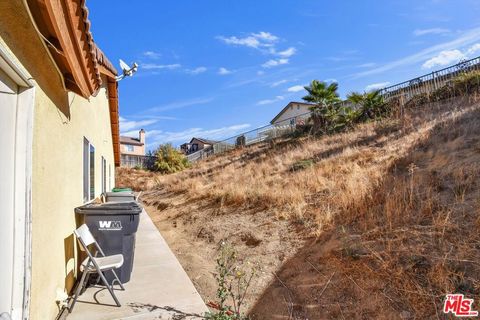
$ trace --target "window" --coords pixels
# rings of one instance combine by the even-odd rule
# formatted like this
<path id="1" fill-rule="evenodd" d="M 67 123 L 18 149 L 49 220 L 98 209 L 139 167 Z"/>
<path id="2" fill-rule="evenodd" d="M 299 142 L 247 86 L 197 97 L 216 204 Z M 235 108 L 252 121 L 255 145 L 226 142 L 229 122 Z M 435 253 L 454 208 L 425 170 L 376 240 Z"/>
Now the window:
<path id="1" fill-rule="evenodd" d="M 84 202 L 90 201 L 89 200 L 89 141 L 85 138 L 84 137 L 83 146 L 83 198 Z"/>
<path id="2" fill-rule="evenodd" d="M 89 162 L 90 179 L 89 183 L 90 189 L 90 200 L 94 199 L 95 197 L 95 167 L 95 148 L 90 143 L 90 164 Z"/>
<path id="3" fill-rule="evenodd" d="M 83 198 L 84 202 L 94 199 L 95 195 L 95 174 L 94 170 L 95 158 L 95 149 L 86 138 L 84 138 L 83 145 Z"/>
<path id="4" fill-rule="evenodd" d="M 101 159 L 102 167 L 102 193 L 105 193 L 106 191 L 106 161 L 104 157 L 102 155 Z"/>
<path id="5" fill-rule="evenodd" d="M 132 145 L 125 145 L 125 148 L 127 152 L 134 152 L 134 146 Z"/>

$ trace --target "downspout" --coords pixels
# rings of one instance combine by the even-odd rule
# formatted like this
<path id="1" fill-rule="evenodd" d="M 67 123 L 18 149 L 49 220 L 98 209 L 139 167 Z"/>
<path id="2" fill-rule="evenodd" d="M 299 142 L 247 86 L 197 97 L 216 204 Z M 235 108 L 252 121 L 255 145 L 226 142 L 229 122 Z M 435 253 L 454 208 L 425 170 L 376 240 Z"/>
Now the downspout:
<path id="1" fill-rule="evenodd" d="M 56 63 L 46 43 L 48 43 L 53 49 L 58 51 L 58 49 L 41 33 L 34 19 L 28 4 L 27 0 L 22 1 L 25 7 L 31 21 L 38 35 L 42 41 L 41 41 L 49 57 L 58 73 L 59 76 L 61 80 L 62 86 L 65 91 L 67 91 L 67 89 L 65 85 L 65 80 L 63 75 Z"/>

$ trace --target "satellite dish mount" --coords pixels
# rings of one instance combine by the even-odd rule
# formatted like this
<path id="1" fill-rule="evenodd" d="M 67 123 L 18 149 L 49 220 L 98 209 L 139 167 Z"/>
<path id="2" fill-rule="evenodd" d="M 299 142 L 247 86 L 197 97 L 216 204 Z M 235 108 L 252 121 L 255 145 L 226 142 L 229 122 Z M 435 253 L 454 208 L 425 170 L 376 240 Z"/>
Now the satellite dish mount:
<path id="1" fill-rule="evenodd" d="M 133 63 L 132 66 L 130 66 L 120 59 L 119 62 L 120 66 L 122 70 L 122 74 L 116 77 L 116 80 L 117 82 L 125 78 L 126 77 L 131 76 L 136 72 L 138 68 L 138 64 L 137 63 Z"/>

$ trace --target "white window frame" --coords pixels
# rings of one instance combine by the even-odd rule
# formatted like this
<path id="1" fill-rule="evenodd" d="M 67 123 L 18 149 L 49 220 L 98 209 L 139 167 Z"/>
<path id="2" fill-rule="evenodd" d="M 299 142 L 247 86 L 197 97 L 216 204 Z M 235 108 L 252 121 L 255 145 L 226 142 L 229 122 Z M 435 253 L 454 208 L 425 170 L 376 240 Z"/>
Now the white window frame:
<path id="1" fill-rule="evenodd" d="M 14 192 L 14 222 L 14 259 L 12 301 L 12 307 L 9 311 L 12 320 L 29 319 L 32 261 L 31 257 L 32 185 L 32 171 L 33 137 L 35 93 L 35 82 L 30 79 L 34 79 L 10 53 L 9 49 L 0 43 L 0 69 L 8 75 L 19 87 L 16 115 L 15 149 Z"/>
<path id="2" fill-rule="evenodd" d="M 106 179 L 107 179 L 106 167 L 107 167 L 106 163 L 106 159 L 102 156 L 101 157 L 101 170 L 102 188 L 102 193 L 104 193 L 108 190 L 106 190 L 107 183 Z"/>
<path id="3" fill-rule="evenodd" d="M 83 200 L 85 204 L 95 199 L 95 148 L 93 144 L 85 137 L 83 137 L 82 151 L 83 157 L 82 165 L 83 167 L 83 177 L 82 181 L 83 187 Z M 91 181 L 91 165 L 92 167 L 91 151 L 92 147 L 94 151 L 93 167 L 94 173 L 94 182 Z M 85 154 L 85 141 L 88 147 L 87 150 L 87 154 Z M 93 197 L 91 193 L 92 188 L 93 184 Z"/>
<path id="4" fill-rule="evenodd" d="M 126 151 L 129 152 L 134 152 L 135 150 L 135 149 L 134 145 L 130 145 L 129 144 L 125 145 L 126 147 Z"/>

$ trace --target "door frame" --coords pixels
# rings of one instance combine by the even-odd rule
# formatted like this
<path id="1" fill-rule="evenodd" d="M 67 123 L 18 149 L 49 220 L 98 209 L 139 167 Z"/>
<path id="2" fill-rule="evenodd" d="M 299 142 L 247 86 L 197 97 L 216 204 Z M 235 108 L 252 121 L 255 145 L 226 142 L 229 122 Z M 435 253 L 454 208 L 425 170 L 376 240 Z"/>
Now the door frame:
<path id="1" fill-rule="evenodd" d="M 31 278 L 31 252 L 32 198 L 32 158 L 35 92 L 35 83 L 32 78 L 4 44 L 0 43 L 0 69 L 8 75 L 19 87 L 16 110 L 14 162 L 14 253 L 12 300 L 11 320 L 22 320 L 29 319 L 29 313 Z"/>

